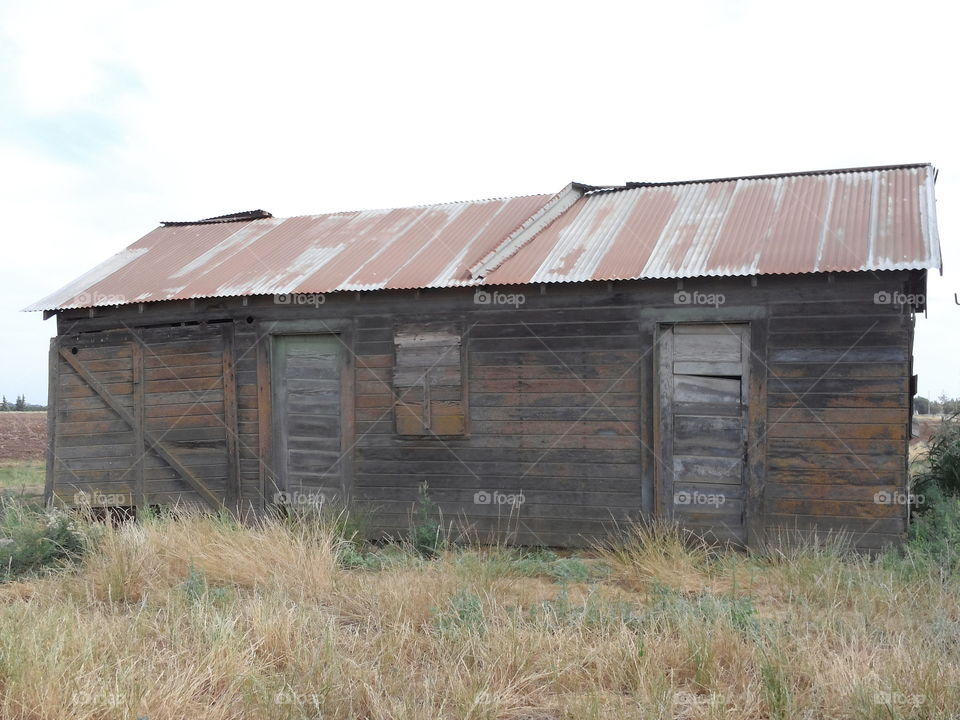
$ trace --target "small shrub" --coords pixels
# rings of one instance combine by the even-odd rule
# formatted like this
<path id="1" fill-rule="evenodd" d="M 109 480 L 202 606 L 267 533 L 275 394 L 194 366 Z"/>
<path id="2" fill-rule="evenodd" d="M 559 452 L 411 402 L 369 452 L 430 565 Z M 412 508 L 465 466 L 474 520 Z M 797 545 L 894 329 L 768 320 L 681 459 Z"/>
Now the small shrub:
<path id="1" fill-rule="evenodd" d="M 925 497 L 938 488 L 944 495 L 953 497 L 960 496 L 960 412 L 944 420 L 931 437 L 927 451 L 920 458 L 923 467 L 914 477 L 914 492 Z M 923 512 L 930 506 L 930 502 L 924 502 L 917 507 L 918 512 Z"/>
<path id="2" fill-rule="evenodd" d="M 413 515 L 411 533 L 411 542 L 418 555 L 429 558 L 438 557 L 444 544 L 441 535 L 441 527 L 437 519 L 439 511 L 436 505 L 429 497 L 427 483 L 423 482 L 419 489 L 417 504 Z"/>
<path id="3" fill-rule="evenodd" d="M 374 570 L 376 571 L 384 569 L 385 564 L 384 558 L 375 552 L 368 552 L 364 553 L 354 542 L 344 541 L 339 548 L 338 557 L 338 562 L 341 567 L 349 569 Z"/>
<path id="4" fill-rule="evenodd" d="M 529 608 L 526 613 L 527 621 L 546 628 L 577 627 L 588 629 L 607 629 L 623 626 L 633 631 L 640 630 L 644 622 L 635 605 L 625 602 L 607 599 L 591 591 L 581 604 L 570 601 L 568 589 L 563 587 L 554 599 L 542 602 Z"/>
<path id="5" fill-rule="evenodd" d="M 228 588 L 222 587 L 211 587 L 207 578 L 202 571 L 191 565 L 187 577 L 180 586 L 192 603 L 197 603 L 206 600 L 210 600 L 216 602 L 229 600 L 232 596 L 231 592 Z"/>
<path id="6" fill-rule="evenodd" d="M 448 632 L 462 630 L 483 632 L 486 622 L 481 599 L 476 593 L 461 589 L 450 598 L 447 607 L 439 610 L 434 609 L 434 619 L 435 625 L 440 632 Z"/>
<path id="7" fill-rule="evenodd" d="M 604 565 L 592 565 L 577 556 L 561 557 L 549 549 L 536 549 L 524 553 L 512 562 L 512 568 L 521 575 L 529 577 L 540 576 L 549 577 L 560 584 L 575 583 L 587 583 L 609 574 L 609 568 Z"/>
<path id="8" fill-rule="evenodd" d="M 78 524 L 72 516 L 59 509 L 42 510 L 29 508 L 13 502 L 4 502 L 0 507 L 0 580 L 8 580 L 17 576 L 47 568 L 60 567 L 81 557 L 87 544 Z"/>
<path id="9" fill-rule="evenodd" d="M 960 569 L 960 498 L 947 496 L 936 486 L 931 486 L 927 491 L 925 507 L 926 511 L 914 520 L 910 528 L 909 541 L 904 549 L 904 553 L 910 560 L 933 564 L 949 570 Z"/>

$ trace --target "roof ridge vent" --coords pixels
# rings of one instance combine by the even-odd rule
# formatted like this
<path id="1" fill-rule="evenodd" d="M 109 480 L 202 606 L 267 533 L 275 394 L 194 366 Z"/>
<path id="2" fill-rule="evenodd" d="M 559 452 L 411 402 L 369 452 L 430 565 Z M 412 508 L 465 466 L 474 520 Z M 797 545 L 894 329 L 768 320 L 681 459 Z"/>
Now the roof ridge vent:
<path id="1" fill-rule="evenodd" d="M 224 223 L 235 222 L 247 222 L 255 220 L 272 218 L 273 214 L 261 209 L 256 209 L 207 218 L 193 221 L 161 221 L 161 225 L 165 227 Z"/>
<path id="2" fill-rule="evenodd" d="M 567 210 L 589 190 L 594 187 L 579 183 L 571 182 L 553 197 L 540 209 L 502 241 L 479 262 L 469 269 L 473 280 L 481 280 L 500 265 Z"/>

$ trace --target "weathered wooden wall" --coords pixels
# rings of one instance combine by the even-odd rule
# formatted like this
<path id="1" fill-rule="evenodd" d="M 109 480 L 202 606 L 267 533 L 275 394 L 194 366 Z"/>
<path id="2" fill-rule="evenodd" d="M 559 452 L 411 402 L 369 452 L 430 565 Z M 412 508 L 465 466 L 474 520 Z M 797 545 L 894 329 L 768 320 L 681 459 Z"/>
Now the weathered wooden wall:
<path id="1" fill-rule="evenodd" d="M 677 303 L 677 281 L 572 284 L 500 289 L 503 293 L 522 293 L 522 303 L 478 302 L 473 290 L 335 294 L 310 304 L 277 304 L 269 297 L 169 303 L 61 313 L 52 359 L 50 492 L 71 503 L 75 491 L 128 496 L 131 502 L 204 501 L 203 485 L 220 502 L 261 507 L 274 496 L 269 341 L 271 333 L 332 331 L 340 339 L 353 392 L 343 419 L 351 429 L 344 491 L 379 531 L 405 530 L 419 483 L 425 482 L 447 521 L 481 539 L 498 532 L 525 544 L 574 544 L 609 531 L 616 522 L 669 511 L 658 482 L 655 419 L 656 332 L 661 322 L 749 322 L 751 343 L 748 526 L 752 543 L 782 530 L 845 529 L 865 548 L 896 540 L 905 527 L 906 506 L 877 500 L 876 494 L 905 491 L 913 316 L 902 306 L 874 302 L 876 292 L 908 292 L 920 279 L 906 272 L 823 276 L 732 278 L 684 282 L 684 291 L 724 296 L 721 304 Z M 466 433 L 435 438 L 396 433 L 395 340 L 398 329 L 441 320 L 463 328 Z M 72 357 L 130 417 L 123 418 L 74 367 Z M 492 492 L 524 496 L 520 507 L 481 502 Z"/>

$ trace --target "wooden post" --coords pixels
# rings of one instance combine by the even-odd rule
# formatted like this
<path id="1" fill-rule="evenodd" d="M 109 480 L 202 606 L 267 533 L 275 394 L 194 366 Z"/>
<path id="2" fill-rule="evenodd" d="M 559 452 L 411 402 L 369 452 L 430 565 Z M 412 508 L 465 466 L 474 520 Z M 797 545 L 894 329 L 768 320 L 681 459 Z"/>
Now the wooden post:
<path id="1" fill-rule="evenodd" d="M 132 468 L 133 478 L 133 503 L 137 509 L 143 509 L 146 505 L 145 476 L 145 443 L 144 439 L 145 423 L 145 381 L 143 347 L 137 339 L 131 343 L 132 358 L 134 441 L 133 451 L 134 463 Z"/>
<path id="2" fill-rule="evenodd" d="M 47 440 L 46 457 L 46 470 L 44 492 L 44 503 L 48 506 L 52 504 L 57 468 L 56 439 L 56 429 L 58 409 L 58 401 L 60 357 L 58 347 L 59 339 L 55 337 L 50 339 L 49 356 L 48 380 Z"/>
<path id="3" fill-rule="evenodd" d="M 767 396 L 767 361 L 768 319 L 764 317 L 751 321 L 749 343 L 752 352 L 744 367 L 749 367 L 749 397 L 747 433 L 748 445 L 746 476 L 747 483 L 745 503 L 746 546 L 757 549 L 766 541 L 764 507 L 764 493 L 766 477 L 766 452 L 768 440 L 766 436 Z"/>
<path id="4" fill-rule="evenodd" d="M 223 325 L 223 351 L 222 355 L 223 379 L 224 422 L 226 429 L 226 446 L 227 474 L 225 492 L 225 501 L 228 508 L 235 512 L 239 512 L 241 500 L 241 485 L 239 455 L 237 393 L 235 363 L 235 334 L 233 322 Z"/>
<path id="5" fill-rule="evenodd" d="M 257 327 L 257 405 L 260 502 L 262 508 L 271 503 L 274 494 L 277 490 L 275 477 L 272 471 L 272 447 L 273 443 L 271 377 L 270 354 L 270 336 L 261 335 Z"/>

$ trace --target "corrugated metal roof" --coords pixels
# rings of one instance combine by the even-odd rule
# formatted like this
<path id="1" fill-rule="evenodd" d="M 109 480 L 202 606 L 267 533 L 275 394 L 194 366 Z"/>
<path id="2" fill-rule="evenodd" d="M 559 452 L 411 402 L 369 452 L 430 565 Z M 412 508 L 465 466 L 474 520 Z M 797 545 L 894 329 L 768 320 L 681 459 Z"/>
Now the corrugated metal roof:
<path id="1" fill-rule="evenodd" d="M 620 188 L 597 188 L 573 184 L 556 194 L 397 209 L 197 224 L 171 224 L 155 229 L 132 246 L 26 310 L 47 310 L 205 297 L 537 283 L 768 274 L 940 268 L 933 186 L 936 172 L 929 164 L 657 184 L 636 182 Z"/>

